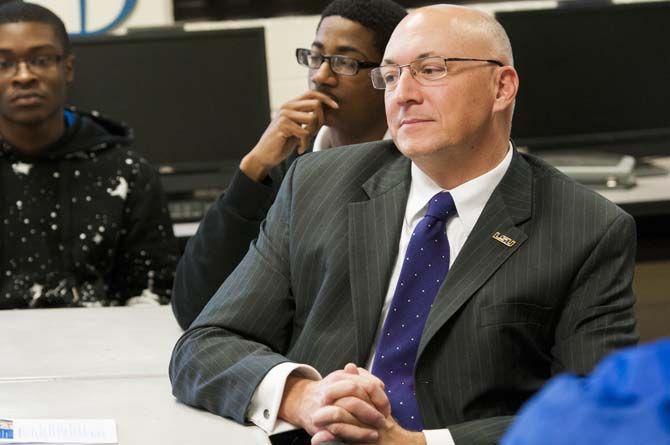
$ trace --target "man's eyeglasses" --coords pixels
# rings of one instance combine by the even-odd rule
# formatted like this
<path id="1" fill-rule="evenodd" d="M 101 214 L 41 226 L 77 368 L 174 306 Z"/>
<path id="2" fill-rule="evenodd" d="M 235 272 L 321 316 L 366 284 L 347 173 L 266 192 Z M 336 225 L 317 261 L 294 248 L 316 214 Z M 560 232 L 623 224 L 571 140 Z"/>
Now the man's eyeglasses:
<path id="1" fill-rule="evenodd" d="M 418 81 L 421 85 L 430 85 L 437 81 L 446 77 L 448 72 L 447 66 L 447 62 L 468 62 L 473 61 L 490 63 L 501 67 L 505 65 L 499 60 L 471 58 L 448 58 L 431 56 L 415 60 L 409 64 L 401 65 L 392 64 L 380 66 L 371 70 L 370 75 L 374 88 L 382 90 L 392 90 L 396 87 L 401 75 L 402 68 L 409 67 L 409 71 L 412 77 Z"/>
<path id="2" fill-rule="evenodd" d="M 379 63 L 364 61 L 360 61 L 350 57 L 337 55 L 328 56 L 303 48 L 299 48 L 295 50 L 298 63 L 311 69 L 319 69 L 324 61 L 328 61 L 330 68 L 334 73 L 344 75 L 356 75 L 360 69 L 365 68 L 379 67 Z"/>
<path id="3" fill-rule="evenodd" d="M 33 55 L 23 58 L 17 58 L 0 55 L 0 78 L 6 78 L 13 77 L 18 73 L 19 65 L 22 61 L 25 63 L 29 71 L 36 75 L 42 75 L 46 74 L 59 63 L 63 60 L 63 55 L 58 55 L 49 54 L 47 55 Z"/>

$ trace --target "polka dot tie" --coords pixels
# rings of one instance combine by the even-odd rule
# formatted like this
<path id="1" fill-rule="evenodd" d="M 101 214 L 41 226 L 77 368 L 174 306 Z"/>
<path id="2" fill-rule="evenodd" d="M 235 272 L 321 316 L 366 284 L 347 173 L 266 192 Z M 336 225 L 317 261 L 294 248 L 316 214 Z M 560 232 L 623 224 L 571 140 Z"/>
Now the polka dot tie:
<path id="1" fill-rule="evenodd" d="M 392 414 L 401 426 L 408 430 L 421 431 L 423 427 L 415 392 L 414 370 L 419 342 L 434 299 L 449 269 L 449 246 L 445 229 L 447 218 L 456 213 L 452 196 L 447 192 L 440 192 L 430 199 L 426 214 L 415 228 L 406 251 L 403 265 L 375 355 L 372 372 L 385 383 L 387 394 L 392 406 Z"/>

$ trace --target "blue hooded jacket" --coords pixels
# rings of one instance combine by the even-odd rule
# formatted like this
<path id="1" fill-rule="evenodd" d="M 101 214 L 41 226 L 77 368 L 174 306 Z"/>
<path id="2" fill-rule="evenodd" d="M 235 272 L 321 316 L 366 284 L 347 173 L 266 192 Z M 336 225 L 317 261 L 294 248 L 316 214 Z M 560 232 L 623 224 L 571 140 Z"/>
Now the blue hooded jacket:
<path id="1" fill-rule="evenodd" d="M 501 445 L 592 445 L 596 444 L 619 445 L 643 444 L 670 445 L 670 339 L 664 339 L 653 343 L 616 352 L 602 361 L 589 376 L 561 375 L 551 380 L 544 389 L 523 407 L 519 415 L 502 440 Z"/>

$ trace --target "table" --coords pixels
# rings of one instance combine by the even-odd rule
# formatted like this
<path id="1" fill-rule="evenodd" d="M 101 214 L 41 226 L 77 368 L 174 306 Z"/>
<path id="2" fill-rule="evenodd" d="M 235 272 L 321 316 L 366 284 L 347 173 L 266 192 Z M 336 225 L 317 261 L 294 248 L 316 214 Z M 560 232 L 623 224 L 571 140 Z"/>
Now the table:
<path id="1" fill-rule="evenodd" d="M 177 402 L 171 394 L 170 384 L 167 377 L 133 377 L 129 378 L 94 378 L 27 380 L 7 381 L 0 382 L 0 418 L 112 418 L 116 420 L 120 445 L 158 445 L 211 444 L 269 445 L 270 441 L 260 428 L 243 426 L 210 413 L 192 408 Z"/>
<path id="2" fill-rule="evenodd" d="M 0 349 L 0 418 L 111 418 L 116 419 L 120 445 L 178 445 L 199 443 L 270 445 L 267 435 L 256 426 L 243 426 L 210 413 L 181 404 L 172 395 L 168 374 L 168 365 L 173 347 L 181 333 L 169 306 L 9 310 L 0 311 L 0 333 L 3 343 Z"/>
<path id="3" fill-rule="evenodd" d="M 638 177 L 636 185 L 629 189 L 596 189 L 599 193 L 623 208 L 635 217 L 654 215 L 670 215 L 670 174 L 656 176 Z M 664 168 L 670 171 L 670 157 L 666 157 L 653 160 L 652 163 Z"/>
<path id="4" fill-rule="evenodd" d="M 166 376 L 172 349 L 182 333 L 168 306 L 83 308 L 13 310 L 0 311 L 0 336 L 5 342 L 2 347 L 2 365 L 0 369 L 0 381 L 15 378 L 34 378 L 132 376 Z"/>

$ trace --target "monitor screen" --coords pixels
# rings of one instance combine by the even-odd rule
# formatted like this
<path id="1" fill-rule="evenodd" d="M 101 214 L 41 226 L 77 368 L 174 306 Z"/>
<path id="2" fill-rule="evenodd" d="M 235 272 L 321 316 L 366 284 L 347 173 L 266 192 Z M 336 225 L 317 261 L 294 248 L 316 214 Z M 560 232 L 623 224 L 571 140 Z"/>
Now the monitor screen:
<path id="1" fill-rule="evenodd" d="M 103 115 L 125 122 L 134 129 L 136 143 L 133 148 L 157 166 L 169 166 L 175 169 L 188 171 L 209 170 L 237 161 L 252 148 L 269 122 L 270 111 L 263 28 L 184 32 L 180 31 L 140 32 L 128 35 L 81 38 L 72 41 L 75 58 L 75 79 L 70 89 L 69 102 L 82 110 L 97 110 Z"/>
<path id="2" fill-rule="evenodd" d="M 670 40 L 670 2 L 560 7 L 555 9 L 500 12 L 496 16 L 508 33 L 513 47 L 516 67 L 520 77 L 520 86 L 511 133 L 517 144 L 540 148 L 589 147 L 642 154 L 670 153 L 670 82 L 670 58 L 667 54 Z"/>

